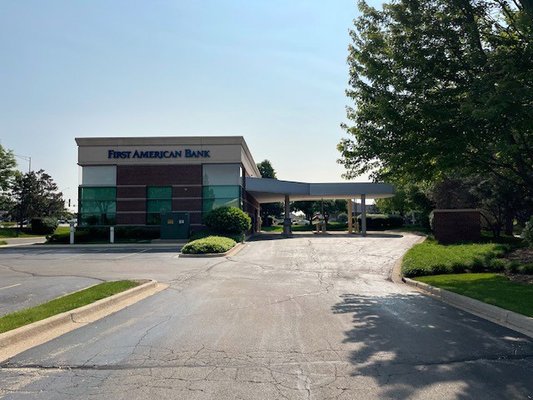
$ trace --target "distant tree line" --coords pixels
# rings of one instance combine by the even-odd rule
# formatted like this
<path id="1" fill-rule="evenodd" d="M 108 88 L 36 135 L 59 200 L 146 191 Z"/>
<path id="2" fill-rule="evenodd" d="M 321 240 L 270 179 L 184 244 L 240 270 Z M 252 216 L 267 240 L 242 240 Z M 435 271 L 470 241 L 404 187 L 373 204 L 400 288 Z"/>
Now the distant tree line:
<path id="1" fill-rule="evenodd" d="M 61 218 L 66 212 L 63 197 L 52 177 L 43 170 L 33 171 L 22 173 L 16 169 L 16 163 L 14 153 L 10 150 L 6 150 L 0 144 L 0 210 L 5 212 L 8 218 L 18 222 L 22 228 L 24 221 L 31 221 L 32 218 L 40 218 L 44 217 Z"/>

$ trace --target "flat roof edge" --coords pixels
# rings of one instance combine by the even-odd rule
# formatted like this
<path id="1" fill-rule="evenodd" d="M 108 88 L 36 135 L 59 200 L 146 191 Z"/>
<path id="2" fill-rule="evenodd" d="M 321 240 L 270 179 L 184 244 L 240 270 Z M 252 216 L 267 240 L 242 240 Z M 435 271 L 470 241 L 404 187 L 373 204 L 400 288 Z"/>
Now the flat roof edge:
<path id="1" fill-rule="evenodd" d="M 149 136 L 129 137 L 123 136 L 125 137 L 76 137 L 75 140 L 78 146 L 96 146 L 119 145 L 154 145 L 207 144 L 242 144 L 248 150 L 245 140 L 243 136 Z"/>

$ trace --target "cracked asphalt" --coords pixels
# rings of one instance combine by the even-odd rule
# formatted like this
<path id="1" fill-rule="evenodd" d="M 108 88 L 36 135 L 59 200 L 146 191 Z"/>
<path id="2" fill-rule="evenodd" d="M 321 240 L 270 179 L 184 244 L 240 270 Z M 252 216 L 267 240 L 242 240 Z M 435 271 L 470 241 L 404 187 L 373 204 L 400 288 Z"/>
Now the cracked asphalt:
<path id="1" fill-rule="evenodd" d="M 436 301 L 405 286 L 392 283 L 389 278 L 393 265 L 416 240 L 416 236 L 408 234 L 376 234 L 364 238 L 339 234 L 323 236 L 302 234 L 285 240 L 270 235 L 249 243 L 234 257 L 208 259 L 178 258 L 172 250 L 112 250 L 6 249 L 0 253 L 0 279 L 17 271 L 20 280 L 65 278 L 88 279 L 153 278 L 171 285 L 168 289 L 101 320 L 22 353 L 0 365 L 0 398 L 12 399 L 223 399 L 533 399 L 533 341 L 527 337 Z"/>

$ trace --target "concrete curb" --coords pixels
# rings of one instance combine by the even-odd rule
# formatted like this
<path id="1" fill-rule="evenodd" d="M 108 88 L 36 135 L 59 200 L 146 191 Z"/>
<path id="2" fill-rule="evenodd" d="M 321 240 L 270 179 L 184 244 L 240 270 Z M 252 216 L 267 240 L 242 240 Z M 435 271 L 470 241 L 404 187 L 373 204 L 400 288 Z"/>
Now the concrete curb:
<path id="1" fill-rule="evenodd" d="M 166 288 L 168 286 L 159 284 L 153 279 L 138 286 L 78 308 L 26 325 L 4 333 L 0 334 L 0 362 L 30 348 L 48 341 L 65 333 L 83 326 L 113 313 L 157 292 Z"/>
<path id="2" fill-rule="evenodd" d="M 404 253 L 404 255 L 396 261 L 391 271 L 391 274 L 389 275 L 389 279 L 398 284 L 402 284 L 404 283 L 403 278 L 401 272 L 401 267 L 406 253 Z M 423 242 L 427 239 L 427 235 L 416 235 L 420 237 L 415 241 L 411 247 L 411 248 L 414 246 Z"/>
<path id="3" fill-rule="evenodd" d="M 179 256 L 181 258 L 203 258 L 224 257 L 233 256 L 239 252 L 245 247 L 245 243 L 237 243 L 234 247 L 227 251 L 223 253 L 219 253 L 197 254 L 186 254 L 180 253 Z"/>
<path id="4" fill-rule="evenodd" d="M 174 243 L 89 243 L 85 244 L 81 243 L 67 244 L 39 243 L 28 245 L 34 248 L 38 247 L 42 249 L 77 249 L 102 248 L 108 248 L 112 249 L 123 248 L 151 248 L 166 247 L 164 248 L 174 247 L 179 248 L 188 242 L 176 242 Z M 1 248 L 7 246 L 0 246 Z M 19 246 L 25 246 L 20 244 Z"/>
<path id="5" fill-rule="evenodd" d="M 533 338 L 533 318 L 529 317 L 492 305 L 480 301 L 475 299 L 432 286 L 422 282 L 417 281 L 407 278 L 402 279 L 407 284 L 414 287 L 435 298 L 462 310 L 521 333 L 532 338 Z"/>

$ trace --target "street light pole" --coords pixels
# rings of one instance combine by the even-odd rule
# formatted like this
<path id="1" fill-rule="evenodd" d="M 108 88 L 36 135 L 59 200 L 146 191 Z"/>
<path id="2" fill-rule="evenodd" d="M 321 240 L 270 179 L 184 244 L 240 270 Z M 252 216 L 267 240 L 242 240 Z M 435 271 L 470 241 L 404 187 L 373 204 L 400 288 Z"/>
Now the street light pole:
<path id="1" fill-rule="evenodd" d="M 28 172 L 31 172 L 31 156 L 26 156 L 14 154 L 17 157 L 29 162 L 29 167 Z"/>

